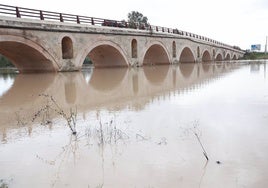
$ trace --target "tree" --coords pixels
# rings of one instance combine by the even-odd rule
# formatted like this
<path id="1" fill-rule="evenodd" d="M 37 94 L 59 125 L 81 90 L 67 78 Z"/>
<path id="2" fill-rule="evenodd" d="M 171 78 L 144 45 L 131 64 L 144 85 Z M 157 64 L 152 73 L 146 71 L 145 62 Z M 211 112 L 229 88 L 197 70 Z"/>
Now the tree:
<path id="1" fill-rule="evenodd" d="M 0 67 L 14 67 L 14 66 L 10 61 L 9 59 L 8 59 L 4 56 L 0 54 Z"/>
<path id="2" fill-rule="evenodd" d="M 137 28 L 144 29 L 149 26 L 148 19 L 145 15 L 144 17 L 143 14 L 137 11 L 130 11 L 132 12 L 128 13 L 128 21 L 130 25 L 131 28 Z"/>

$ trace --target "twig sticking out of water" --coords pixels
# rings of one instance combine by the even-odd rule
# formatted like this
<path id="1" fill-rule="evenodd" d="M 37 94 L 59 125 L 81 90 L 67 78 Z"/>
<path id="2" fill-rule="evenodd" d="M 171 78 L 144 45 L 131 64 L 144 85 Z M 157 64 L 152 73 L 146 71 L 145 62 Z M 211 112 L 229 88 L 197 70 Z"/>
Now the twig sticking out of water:
<path id="1" fill-rule="evenodd" d="M 199 124 L 199 122 L 197 121 L 194 122 L 194 127 L 193 132 L 197 139 L 203 151 L 203 154 L 208 162 L 209 159 L 207 153 L 201 141 L 199 136 L 196 131 L 197 127 Z"/>
<path id="2" fill-rule="evenodd" d="M 209 160 L 206 150 L 204 148 L 203 144 L 202 144 L 200 139 L 197 133 L 195 131 L 194 133 L 203 151 L 203 153 L 205 157 L 207 160 L 208 161 Z"/>
<path id="3" fill-rule="evenodd" d="M 116 125 L 113 120 L 112 120 L 108 122 L 104 123 L 100 120 L 99 123 L 99 128 L 96 128 L 91 131 L 90 129 L 90 133 L 86 136 L 91 137 L 97 137 L 99 141 L 99 145 L 108 144 L 117 144 L 118 141 L 123 141 L 130 138 L 129 137 L 129 136 L 121 130 L 116 127 Z"/>
<path id="4" fill-rule="evenodd" d="M 36 113 L 34 118 L 33 120 L 38 116 L 40 116 L 40 113 L 43 112 L 48 112 L 49 108 L 50 109 L 54 111 L 65 119 L 67 123 L 67 125 L 70 129 L 71 130 L 73 135 L 76 135 L 77 132 L 76 131 L 77 112 L 77 108 L 76 107 L 74 111 L 71 107 L 70 110 L 70 115 L 67 115 L 52 96 L 45 94 L 38 95 L 44 97 L 53 103 L 51 104 L 50 105 L 48 101 L 46 105 L 46 106 L 40 110 Z"/>
<path id="5" fill-rule="evenodd" d="M 148 140 L 148 139 L 140 134 L 136 133 L 136 139 L 137 139 L 141 141 Z"/>

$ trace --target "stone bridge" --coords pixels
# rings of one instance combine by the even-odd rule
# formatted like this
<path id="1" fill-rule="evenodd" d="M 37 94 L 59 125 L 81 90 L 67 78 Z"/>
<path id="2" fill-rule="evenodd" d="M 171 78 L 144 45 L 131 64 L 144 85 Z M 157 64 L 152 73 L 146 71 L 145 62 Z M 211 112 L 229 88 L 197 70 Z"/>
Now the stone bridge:
<path id="1" fill-rule="evenodd" d="M 40 10 L 40 19 L 34 19 L 22 18 L 22 12 L 16 7 L 16 17 L 12 17 L 0 15 L 0 53 L 9 59 L 18 69 L 21 72 L 73 71 L 80 70 L 86 57 L 89 57 L 95 67 L 135 66 L 151 65 L 158 64 L 170 64 L 196 62 L 203 62 L 231 60 L 235 60 L 241 58 L 245 52 L 237 48 L 218 42 L 214 40 L 191 33 L 160 27 L 151 27 L 147 29 L 136 29 L 124 27 L 111 27 L 104 24 L 105 20 L 99 25 L 94 24 L 94 20 L 89 24 L 80 24 L 82 19 L 77 16 L 76 19 L 77 23 L 64 22 L 63 15 L 59 13 L 61 22 L 57 22 L 44 19 L 44 14 Z"/>

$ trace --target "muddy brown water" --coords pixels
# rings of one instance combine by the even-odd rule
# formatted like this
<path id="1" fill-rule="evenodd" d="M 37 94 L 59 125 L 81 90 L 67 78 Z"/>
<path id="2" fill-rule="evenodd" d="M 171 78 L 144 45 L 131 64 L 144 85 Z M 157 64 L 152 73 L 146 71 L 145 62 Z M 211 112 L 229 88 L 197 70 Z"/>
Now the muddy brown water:
<path id="1" fill-rule="evenodd" d="M 81 72 L 50 74 L 0 74 L 0 187 L 50 187 L 121 188 L 162 188 L 171 187 L 194 188 L 261 188 L 268 187 L 268 80 L 266 62 L 244 62 L 234 62 L 203 64 L 189 64 L 174 66 L 158 66 L 124 69 L 88 69 Z M 69 117 L 71 111 L 75 119 L 77 135 L 73 135 L 62 113 Z M 202 148 L 195 134 L 197 134 L 209 157 L 209 161 L 204 157 Z M 51 95 L 57 106 L 51 101 Z"/>

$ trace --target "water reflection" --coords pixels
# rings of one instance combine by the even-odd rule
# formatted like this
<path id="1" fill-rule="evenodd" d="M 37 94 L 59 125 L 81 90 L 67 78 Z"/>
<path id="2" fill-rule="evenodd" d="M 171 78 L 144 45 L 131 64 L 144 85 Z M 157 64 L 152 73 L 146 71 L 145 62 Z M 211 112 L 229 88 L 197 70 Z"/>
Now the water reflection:
<path id="1" fill-rule="evenodd" d="M 139 78 L 137 73 L 134 73 L 132 76 L 132 84 L 133 88 L 132 89 L 135 96 L 139 91 L 139 83 L 138 85 L 139 79 L 138 81 Z"/>
<path id="2" fill-rule="evenodd" d="M 255 72 L 259 72 L 260 70 L 261 65 L 258 63 L 253 63 L 251 64 L 250 65 L 250 72 L 254 73 Z"/>
<path id="3" fill-rule="evenodd" d="M 145 75 L 147 81 L 148 81 L 152 84 L 157 84 L 155 85 L 163 83 L 167 76 L 170 66 L 164 65 L 160 66 L 144 66 L 143 71 Z"/>
<path id="4" fill-rule="evenodd" d="M 131 96 L 138 93 L 150 96 L 150 93 L 155 93 L 154 89 L 162 88 L 162 91 L 174 91 L 174 90 L 188 87 L 192 84 L 202 81 L 202 79 L 213 78 L 218 74 L 206 68 L 214 65 L 207 65 L 200 67 L 200 64 L 186 64 L 178 66 L 148 66 L 138 69 L 127 69 L 123 68 L 117 69 L 95 69 L 91 72 L 83 72 L 51 74 L 19 74 L 14 80 L 12 86 L 8 89 L 7 93 L 1 96 L 1 104 L 3 105 L 7 104 L 12 106 L 21 105 L 35 99 L 39 94 L 48 93 L 54 96 L 60 95 L 59 93 L 64 94 L 62 99 L 65 98 L 65 103 L 74 104 L 74 103 L 79 104 L 83 103 L 88 98 L 98 98 L 98 96 L 94 96 L 98 91 L 98 95 L 106 95 L 108 93 L 118 94 L 118 97 Z M 129 87 L 133 90 L 125 89 Z"/>
<path id="5" fill-rule="evenodd" d="M 194 70 L 194 68 L 195 68 L 199 67 L 194 63 L 182 63 L 184 64 L 180 64 L 179 67 L 182 75 L 187 78 L 190 77 Z"/>
<path id="6" fill-rule="evenodd" d="M 54 97 L 61 108 L 66 109 L 77 107 L 79 111 L 85 112 L 99 108 L 106 108 L 112 110 L 119 110 L 128 107 L 138 110 L 142 109 L 150 102 L 159 99 L 159 96 L 170 96 L 170 94 L 197 88 L 201 85 L 209 83 L 206 81 L 216 78 L 219 74 L 234 70 L 235 66 L 218 69 L 214 69 L 215 64 L 181 64 L 178 66 L 147 66 L 137 69 L 122 68 L 114 69 L 95 69 L 88 71 L 69 73 L 47 74 L 20 74 L 15 77 L 12 85 L 0 99 L 0 111 L 2 124 L 6 125 L 11 124 L 15 124 L 19 120 L 11 116 L 15 112 L 26 118 L 31 117 L 40 106 L 44 105 L 45 101 L 38 95 L 43 94 L 48 94 Z"/>
<path id="7" fill-rule="evenodd" d="M 128 70 L 127 68 L 104 68 L 100 69 L 94 69 L 93 73 L 89 82 L 89 85 L 95 89 L 101 91 L 110 91 L 115 89 L 121 86 L 119 86 L 121 82 L 124 78 L 126 73 Z"/>
<path id="8" fill-rule="evenodd" d="M 14 79 L 16 76 L 16 74 L 1 74 L 0 72 L 0 96 L 1 96 L 13 85 Z"/>
<path id="9" fill-rule="evenodd" d="M 0 98 L 0 176 L 4 181 L 9 183 L 11 187 L 166 187 L 185 187 L 192 188 L 201 187 L 212 188 L 222 185 L 230 188 L 247 187 L 267 187 L 267 153 L 265 149 L 268 143 L 266 131 L 267 125 L 267 97 L 268 89 L 262 70 L 266 75 L 266 64 L 259 64 L 259 69 L 252 74 L 248 74 L 252 67 L 256 70 L 255 66 L 244 64 L 223 64 L 221 68 L 212 63 L 205 65 L 200 63 L 186 65 L 150 67 L 123 69 L 107 69 L 68 73 L 33 75 L 18 75 L 11 86 Z M 33 115 L 50 102 L 38 95 L 42 93 L 51 94 L 65 113 L 69 112 L 70 108 L 77 108 L 78 112 L 77 117 L 78 135 L 72 135 L 69 129 L 65 127 L 65 121 L 57 114 L 49 113 L 52 124 L 42 124 L 42 117 L 37 121 L 32 122 Z M 197 142 L 196 137 L 191 133 L 193 128 L 198 130 L 201 140 L 211 160 L 207 163 Z M 221 161 L 220 165 L 216 163 L 217 159 Z M 197 119 L 198 124 L 191 124 Z M 6 181 L 14 178 L 14 182 Z"/>
<path id="10" fill-rule="evenodd" d="M 77 91 L 76 87 L 76 83 L 71 80 L 69 81 L 71 82 L 65 83 L 65 94 L 66 102 L 69 104 L 75 104 L 77 97 L 76 91 Z"/>
<path id="11" fill-rule="evenodd" d="M 208 72 L 211 67 L 208 63 L 203 62 L 202 65 L 202 69 L 203 67 L 204 72 Z"/>
<path id="12" fill-rule="evenodd" d="M 13 107 L 18 108 L 22 107 L 28 103 L 38 98 L 38 94 L 46 92 L 46 91 L 53 83 L 55 79 L 56 75 L 57 74 L 19 74 L 15 77 L 11 77 L 14 79 L 13 83 L 9 89 L 1 96 L 0 101 L 0 106 L 3 107 Z"/>

